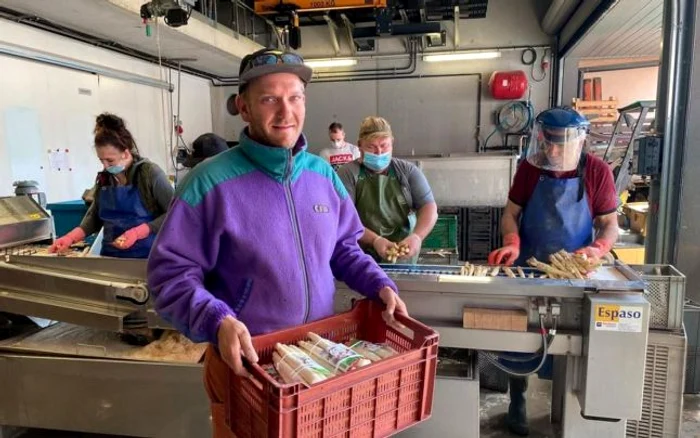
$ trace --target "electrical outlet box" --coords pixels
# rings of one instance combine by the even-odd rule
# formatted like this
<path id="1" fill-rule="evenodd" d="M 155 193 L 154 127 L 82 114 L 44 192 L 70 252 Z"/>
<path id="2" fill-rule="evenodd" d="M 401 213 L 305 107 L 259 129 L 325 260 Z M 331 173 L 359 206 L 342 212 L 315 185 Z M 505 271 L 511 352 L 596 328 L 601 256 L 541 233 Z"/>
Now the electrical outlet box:
<path id="1" fill-rule="evenodd" d="M 634 173 L 638 175 L 649 176 L 660 175 L 662 143 L 663 138 L 659 135 L 648 135 L 635 140 L 636 162 L 636 166 L 634 166 Z"/>

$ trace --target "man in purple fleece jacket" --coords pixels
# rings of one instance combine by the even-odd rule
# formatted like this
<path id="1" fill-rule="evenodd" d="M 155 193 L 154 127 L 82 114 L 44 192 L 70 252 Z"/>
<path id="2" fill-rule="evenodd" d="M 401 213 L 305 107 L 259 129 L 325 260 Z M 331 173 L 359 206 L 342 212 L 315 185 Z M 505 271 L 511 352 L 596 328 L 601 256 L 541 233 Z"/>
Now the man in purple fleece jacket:
<path id="1" fill-rule="evenodd" d="M 240 375 L 246 375 L 240 356 L 257 361 L 250 337 L 333 315 L 334 277 L 371 299 L 382 300 L 386 305 L 385 319 L 392 324 L 394 312 L 406 314 L 405 304 L 398 298 L 396 286 L 357 243 L 364 230 L 351 199 L 330 165 L 321 158 L 306 151 L 307 143 L 302 131 L 305 115 L 305 86 L 313 74 L 298 55 L 266 49 L 246 56 L 241 63 L 237 107 L 248 126 L 240 135 L 240 145 L 203 162 L 190 172 L 178 190 L 151 252 L 148 265 L 148 280 L 159 314 L 194 341 L 211 343 L 205 358 L 205 381 L 211 401 L 215 437 L 230 436 L 224 421 L 223 402 L 226 390 L 227 365 Z"/>

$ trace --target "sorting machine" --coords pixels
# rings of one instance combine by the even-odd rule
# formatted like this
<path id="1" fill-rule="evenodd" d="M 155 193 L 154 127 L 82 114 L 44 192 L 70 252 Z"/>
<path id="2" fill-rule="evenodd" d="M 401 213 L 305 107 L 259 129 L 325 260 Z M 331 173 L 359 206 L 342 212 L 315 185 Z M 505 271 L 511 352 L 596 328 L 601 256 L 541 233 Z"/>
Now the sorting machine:
<path id="1" fill-rule="evenodd" d="M 117 334 L 125 330 L 169 328 L 149 306 L 149 292 L 145 284 L 145 261 L 91 257 L 41 257 L 36 249 L 52 237 L 47 215 L 30 197 L 0 198 L 0 323 L 0 384 L 0 425 L 150 437 L 189 437 L 210 435 L 209 404 L 203 389 L 201 364 L 162 360 L 134 360 L 134 352 L 143 347 L 125 344 Z M 552 419 L 560 424 L 562 437 L 624 437 L 626 419 L 640 419 L 650 309 L 640 277 L 623 263 L 603 268 L 589 280 L 459 276 L 459 266 L 387 265 L 383 267 L 396 282 L 412 316 L 439 330 L 442 346 L 477 351 L 501 365 L 499 355 L 510 352 L 554 355 Z M 436 385 L 434 418 L 462 418 L 459 431 L 442 421 L 430 421 L 403 433 L 407 436 L 479 437 L 479 384 L 474 362 L 471 371 L 462 369 L 452 377 L 468 384 L 464 386 L 452 385 L 444 379 Z M 461 327 L 464 306 L 527 311 L 528 332 L 468 329 Z M 347 309 L 358 295 L 338 282 L 336 304 L 338 312 Z"/>
<path id="2" fill-rule="evenodd" d="M 146 266 L 144 260 L 116 259 L 96 257 L 56 257 L 42 256 L 52 235 L 51 217 L 29 197 L 0 198 L 0 389 L 0 422 L 5 428 L 28 427 L 145 437 L 184 437 L 210 436 L 209 404 L 203 387 L 201 365 L 166 356 L 145 360 L 138 354 L 144 347 L 124 343 L 119 332 L 168 328 L 149 308 L 149 293 L 145 283 Z"/>
<path id="3" fill-rule="evenodd" d="M 534 360 L 545 354 L 553 355 L 552 421 L 557 423 L 562 437 L 624 437 L 626 420 L 639 420 L 642 412 L 642 398 L 650 307 L 645 295 L 644 284 L 635 271 L 623 264 L 602 267 L 590 280 L 561 280 L 534 278 L 484 277 L 459 276 L 460 266 L 388 265 L 383 267 L 393 277 L 412 316 L 435 328 L 440 334 L 440 347 L 476 350 L 503 368 L 504 362 L 498 358 L 513 352 L 531 354 Z M 406 432 L 406 436 L 442 436 L 479 437 L 479 395 L 478 374 L 473 363 L 471 372 L 463 371 L 450 377 L 463 382 L 438 382 L 436 393 L 436 408 L 445 407 L 450 411 L 433 411 L 437 419 Z M 464 307 L 492 309 L 522 309 L 528 313 L 528 328 L 526 332 L 462 328 Z M 345 310 L 358 295 L 341 285 L 338 290 L 337 311 Z"/>

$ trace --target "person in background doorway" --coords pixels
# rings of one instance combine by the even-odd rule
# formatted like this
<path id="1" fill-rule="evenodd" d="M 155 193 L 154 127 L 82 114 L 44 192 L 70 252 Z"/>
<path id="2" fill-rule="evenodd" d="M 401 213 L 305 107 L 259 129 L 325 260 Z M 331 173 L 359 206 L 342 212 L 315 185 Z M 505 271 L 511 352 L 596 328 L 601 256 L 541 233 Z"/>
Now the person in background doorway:
<path id="1" fill-rule="evenodd" d="M 122 258 L 147 258 L 156 235 L 160 228 L 174 193 L 173 189 L 166 175 L 160 167 L 146 159 L 141 157 L 133 137 L 121 118 L 113 114 L 103 113 L 97 117 L 94 132 L 94 141 L 97 154 L 104 169 L 98 173 L 95 186 L 94 199 L 80 225 L 65 235 L 57 239 L 49 248 L 49 252 L 63 252 L 68 250 L 71 245 L 104 228 L 104 234 L 101 255 Z"/>
<path id="2" fill-rule="evenodd" d="M 332 167 L 336 170 L 341 166 L 357 159 L 360 157 L 360 153 L 357 147 L 345 140 L 345 133 L 342 124 L 335 122 L 329 126 L 329 138 L 332 146 L 322 149 L 319 155 L 330 163 Z"/>
<path id="3" fill-rule="evenodd" d="M 617 195 L 612 172 L 604 161 L 591 154 L 586 154 L 583 149 L 589 123 L 587 119 L 571 108 L 559 107 L 544 111 L 537 116 L 526 158 L 517 170 L 502 220 L 503 247 L 492 252 L 489 257 L 489 264 L 525 266 L 530 256 L 547 262 L 550 255 L 561 250 L 580 253 L 594 259 L 600 259 L 610 251 L 618 236 L 617 214 Z M 509 382 L 511 399 L 506 423 L 513 433 L 524 436 L 529 433 L 526 411 L 527 378 L 511 377 Z M 537 366 L 538 360 L 508 364 L 521 372 L 529 372 Z M 551 373 L 551 357 L 538 374 L 546 379 Z"/>
<path id="4" fill-rule="evenodd" d="M 409 253 L 404 257 L 413 263 L 417 261 L 423 241 L 433 229 L 438 217 L 437 206 L 427 180 L 419 168 L 410 162 L 392 157 L 394 139 L 389 123 L 381 117 L 367 117 L 362 122 L 359 134 L 359 146 L 361 153 L 361 158 L 339 168 L 338 174 L 354 202 L 366 231 L 360 239 L 361 246 L 378 261 L 387 260 L 387 252 L 397 244 L 409 246 Z"/>

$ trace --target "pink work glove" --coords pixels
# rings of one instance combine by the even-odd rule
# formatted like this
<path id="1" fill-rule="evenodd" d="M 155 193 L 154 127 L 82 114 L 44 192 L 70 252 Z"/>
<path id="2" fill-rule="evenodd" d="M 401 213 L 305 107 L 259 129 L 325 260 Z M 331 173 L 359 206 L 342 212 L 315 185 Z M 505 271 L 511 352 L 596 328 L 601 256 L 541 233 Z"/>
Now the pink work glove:
<path id="1" fill-rule="evenodd" d="M 494 251 L 489 254 L 488 261 L 489 265 L 499 265 L 504 264 L 507 266 L 512 266 L 520 255 L 520 239 L 518 233 L 512 233 L 505 235 L 503 239 L 504 246 Z"/>
<path id="2" fill-rule="evenodd" d="M 609 241 L 605 239 L 596 239 L 590 246 L 579 249 L 574 253 L 584 255 L 588 258 L 596 262 L 602 259 L 612 248 L 614 243 Z"/>
<path id="3" fill-rule="evenodd" d="M 84 239 L 86 236 L 85 232 L 79 227 L 76 227 L 68 233 L 62 237 L 55 240 L 53 244 L 49 247 L 48 252 L 51 253 L 61 253 L 69 250 L 71 245 Z"/>
<path id="4" fill-rule="evenodd" d="M 112 245 L 119 249 L 125 250 L 131 248 L 137 241 L 145 238 L 149 236 L 151 232 L 150 228 L 146 222 L 136 227 L 129 229 L 116 239 L 114 241 Z"/>

